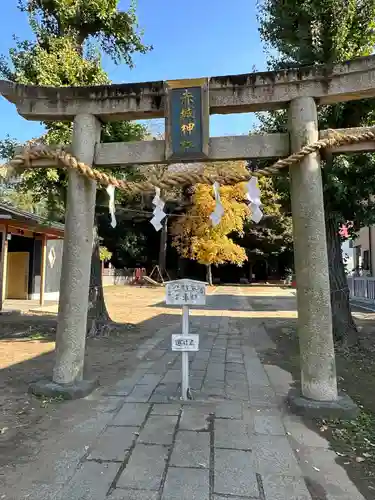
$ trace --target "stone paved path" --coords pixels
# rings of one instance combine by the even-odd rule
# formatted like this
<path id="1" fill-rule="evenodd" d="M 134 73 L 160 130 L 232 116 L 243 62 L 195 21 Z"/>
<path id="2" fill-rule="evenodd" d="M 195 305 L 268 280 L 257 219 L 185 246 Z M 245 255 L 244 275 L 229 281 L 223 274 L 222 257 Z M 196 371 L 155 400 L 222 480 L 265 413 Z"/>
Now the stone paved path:
<path id="1" fill-rule="evenodd" d="M 275 348 L 259 320 L 243 321 L 243 311 L 251 311 L 251 300 L 241 295 L 241 288 L 219 288 L 214 295 L 210 296 L 205 310 L 195 312 L 191 319 L 191 330 L 201 334 L 200 351 L 190 357 L 191 379 L 194 401 L 183 405 L 179 399 L 180 355 L 170 352 L 170 334 L 180 330 L 175 325 L 161 330 L 139 347 L 137 355 L 140 360 L 137 368 L 132 374 L 121 380 L 103 396 L 103 412 L 90 422 L 74 428 L 68 435 L 64 452 L 50 457 L 50 466 L 54 472 L 41 470 L 32 490 L 22 498 L 33 500 L 218 500 L 226 499 L 291 500 L 311 500 L 305 479 L 322 495 L 313 500 L 364 500 L 343 470 L 335 461 L 336 456 L 324 439 L 306 427 L 301 420 L 288 414 L 283 402 L 291 381 L 289 375 L 277 367 L 263 366 L 258 357 L 257 350 Z"/>

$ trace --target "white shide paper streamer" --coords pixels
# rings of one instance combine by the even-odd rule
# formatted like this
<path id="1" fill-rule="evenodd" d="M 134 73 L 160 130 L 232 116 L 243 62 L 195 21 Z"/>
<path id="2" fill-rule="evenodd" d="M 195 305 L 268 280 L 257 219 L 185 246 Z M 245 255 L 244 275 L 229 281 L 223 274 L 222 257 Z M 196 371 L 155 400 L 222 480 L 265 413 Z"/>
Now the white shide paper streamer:
<path id="1" fill-rule="evenodd" d="M 159 187 L 155 187 L 155 196 L 152 202 L 155 207 L 153 213 L 153 217 L 150 222 L 154 227 L 156 231 L 160 231 L 162 227 L 161 222 L 166 216 L 166 214 L 163 209 L 164 209 L 165 203 L 160 197 L 160 189 Z"/>
<path id="2" fill-rule="evenodd" d="M 109 211 L 111 218 L 111 224 L 112 228 L 116 228 L 117 224 L 115 213 L 115 187 L 112 185 L 108 185 L 106 189 L 107 192 L 109 197 Z"/>
<path id="3" fill-rule="evenodd" d="M 224 213 L 224 208 L 221 202 L 220 193 L 220 186 L 218 182 L 215 182 L 213 185 L 215 200 L 215 208 L 211 215 L 210 214 L 210 218 L 214 227 L 218 225 L 219 224 Z"/>
<path id="4" fill-rule="evenodd" d="M 257 181 L 257 177 L 251 177 L 249 181 L 246 184 L 246 196 L 250 203 L 250 208 L 252 213 L 251 218 L 255 223 L 259 223 L 263 216 L 263 214 L 260 208 L 261 207 L 260 192 Z"/>

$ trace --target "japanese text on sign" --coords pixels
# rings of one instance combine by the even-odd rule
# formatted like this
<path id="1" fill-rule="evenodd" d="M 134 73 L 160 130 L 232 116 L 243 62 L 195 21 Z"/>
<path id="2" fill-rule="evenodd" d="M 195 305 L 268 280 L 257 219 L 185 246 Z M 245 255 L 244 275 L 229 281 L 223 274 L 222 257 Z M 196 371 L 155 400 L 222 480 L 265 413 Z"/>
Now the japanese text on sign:
<path id="1" fill-rule="evenodd" d="M 199 335 L 195 334 L 187 335 L 172 334 L 172 351 L 189 351 L 191 352 L 199 350 Z"/>
<path id="2" fill-rule="evenodd" d="M 166 288 L 166 304 L 183 305 L 204 305 L 206 301 L 205 296 L 206 291 L 205 288 L 205 284 L 198 282 L 181 280 L 169 283 L 167 283 Z"/>
<path id="3" fill-rule="evenodd" d="M 192 93 L 187 89 L 185 89 L 182 94 L 180 98 L 181 102 L 180 121 L 181 132 L 183 137 L 187 138 L 180 141 L 180 146 L 186 151 L 193 147 L 193 142 L 187 136 L 191 136 L 195 126 L 195 119 L 194 98 Z"/>
<path id="4" fill-rule="evenodd" d="M 203 113 L 202 86 L 185 86 L 184 87 L 172 88 L 168 91 L 168 116 L 167 143 L 170 144 L 171 154 L 178 158 L 200 158 L 203 153 L 204 144 L 202 119 Z"/>

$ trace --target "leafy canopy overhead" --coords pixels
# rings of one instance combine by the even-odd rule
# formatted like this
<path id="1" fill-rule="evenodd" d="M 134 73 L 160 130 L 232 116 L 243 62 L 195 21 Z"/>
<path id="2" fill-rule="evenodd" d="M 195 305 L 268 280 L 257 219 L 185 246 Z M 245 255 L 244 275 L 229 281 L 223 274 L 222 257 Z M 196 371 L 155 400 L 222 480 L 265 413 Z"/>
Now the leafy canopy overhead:
<path id="1" fill-rule="evenodd" d="M 375 0 L 285 0 L 281 2 L 277 0 L 263 0 L 260 4 L 260 34 L 270 49 L 277 49 L 278 55 L 269 58 L 269 62 L 272 67 L 276 64 L 290 67 L 296 65 L 328 64 L 350 59 L 354 57 L 369 55 L 373 53 L 375 37 L 374 27 L 375 11 Z"/>
<path id="2" fill-rule="evenodd" d="M 123 61 L 129 65 L 133 64 L 132 56 L 136 52 L 146 53 L 150 48 L 141 43 L 142 33 L 138 31 L 134 5 L 127 11 L 118 10 L 119 1 L 109 0 L 21 0 L 18 7 L 29 16 L 29 23 L 34 36 L 33 41 L 23 41 L 16 38 L 16 46 L 9 51 L 9 57 L 3 56 L 0 60 L 0 76 L 17 83 L 53 86 L 71 86 L 105 84 L 111 82 L 101 65 L 101 53 L 105 52 L 117 63 Z M 17 188 L 24 192 L 32 191 L 35 202 L 46 198 L 51 213 L 58 217 L 62 216 L 66 185 L 66 174 L 63 170 L 52 169 L 30 170 L 23 173 Z M 144 126 L 136 123 L 120 122 L 103 125 L 102 138 L 104 142 L 139 140 L 144 137 L 146 130 Z M 39 139 L 48 144 L 66 144 L 71 142 L 72 127 L 70 123 L 56 122 L 45 122 L 46 134 Z M 12 142 L 8 139 L 0 146 L 2 151 L 8 154 Z"/>
<path id="3" fill-rule="evenodd" d="M 48 49 L 51 42 L 51 37 L 70 37 L 76 41 L 79 52 L 83 47 L 85 42 L 95 42 L 100 50 L 111 57 L 115 63 L 120 64 L 123 60 L 128 66 L 133 67 L 133 53 L 145 53 L 152 48 L 142 43 L 143 32 L 138 30 L 138 23 L 135 6 L 135 2 L 131 2 L 130 8 L 126 11 L 119 10 L 119 0 L 19 0 L 19 8 L 29 14 L 32 27 L 37 36 L 39 45 Z"/>
<path id="4" fill-rule="evenodd" d="M 306 0 L 302 2 L 295 0 L 287 0 L 283 2 L 276 0 L 263 0 L 260 5 L 260 33 L 272 55 L 268 57 L 269 68 L 275 68 L 322 64 L 332 64 L 354 58 L 372 54 L 375 43 L 375 0 Z M 375 200 L 369 199 L 375 191 L 375 161 L 373 154 L 338 156 L 331 158 L 329 168 L 323 169 L 326 208 L 337 219 L 337 225 L 353 220 L 353 230 L 373 222 L 375 218 Z M 375 101 L 370 99 L 340 103 L 332 106 L 318 106 L 319 129 L 367 126 L 374 126 L 375 110 Z M 287 119 L 285 110 L 261 116 L 262 129 L 269 132 L 286 130 Z"/>

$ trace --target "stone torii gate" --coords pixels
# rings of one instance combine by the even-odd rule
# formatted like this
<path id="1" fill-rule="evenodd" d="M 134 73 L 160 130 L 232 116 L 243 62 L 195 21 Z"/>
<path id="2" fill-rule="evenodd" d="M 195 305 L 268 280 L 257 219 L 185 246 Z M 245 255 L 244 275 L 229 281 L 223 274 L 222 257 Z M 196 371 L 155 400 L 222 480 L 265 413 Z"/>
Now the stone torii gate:
<path id="1" fill-rule="evenodd" d="M 200 161 L 216 161 L 258 158 L 282 158 L 328 135 L 329 131 L 318 131 L 316 106 L 375 96 L 375 57 L 370 56 L 329 67 L 308 67 L 288 70 L 190 80 L 57 88 L 19 85 L 0 80 L 0 93 L 9 101 L 15 104 L 20 115 L 29 120 L 44 121 L 74 121 L 73 140 L 70 150 L 77 159 L 87 165 L 125 167 L 129 164 L 149 164 Z M 290 169 L 295 261 L 297 281 L 298 328 L 301 356 L 301 390 L 296 394 L 290 394 L 289 400 L 295 411 L 302 413 L 309 410 L 320 416 L 334 412 L 339 415 L 346 411 L 353 416 L 356 408 L 349 398 L 338 394 L 332 329 L 329 280 L 321 172 L 318 153 L 313 152 Z M 86 326 L 96 183 L 69 168 L 64 247 L 56 345 L 56 359 L 52 380 L 34 384 L 32 391 L 42 393 L 62 393 L 68 397 L 80 397 L 88 394 L 96 384 L 83 378 Z M 290 124 L 288 134 L 278 134 L 209 138 L 209 114 L 227 114 L 270 110 L 289 107 Z M 158 140 L 129 143 L 100 144 L 100 127 L 102 122 L 113 120 L 166 118 L 166 141 Z M 375 151 L 375 142 L 370 141 L 331 148 L 331 152 Z M 51 159 L 38 159 L 25 166 L 38 167 L 51 167 Z M 356 134 L 364 131 L 349 129 L 335 132 Z"/>

